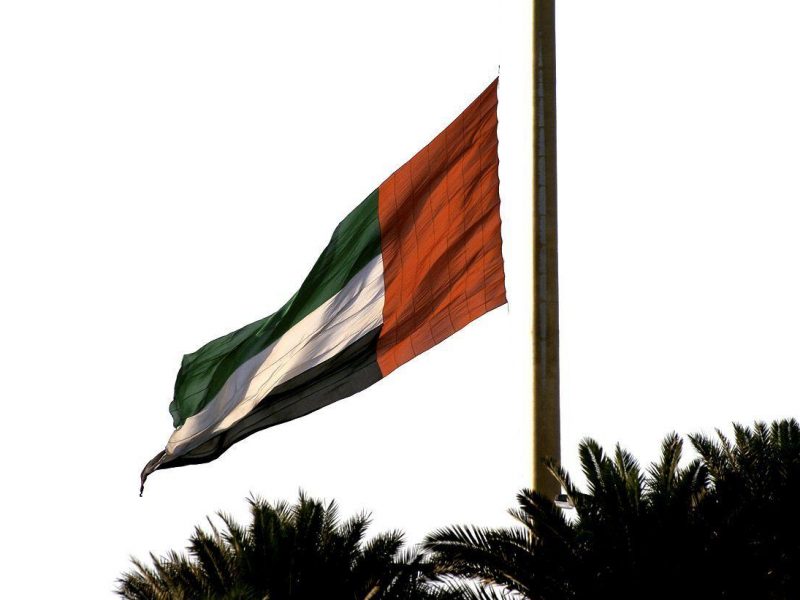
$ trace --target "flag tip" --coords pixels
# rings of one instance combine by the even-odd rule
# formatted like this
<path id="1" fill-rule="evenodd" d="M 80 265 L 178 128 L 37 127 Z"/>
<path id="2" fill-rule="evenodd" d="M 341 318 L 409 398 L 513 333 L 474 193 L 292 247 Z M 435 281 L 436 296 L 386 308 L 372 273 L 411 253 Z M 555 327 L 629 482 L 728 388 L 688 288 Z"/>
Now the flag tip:
<path id="1" fill-rule="evenodd" d="M 139 497 L 142 497 L 145 483 L 149 475 L 159 468 L 165 456 L 165 451 L 162 450 L 147 463 L 141 473 L 140 478 L 141 483 Z"/>

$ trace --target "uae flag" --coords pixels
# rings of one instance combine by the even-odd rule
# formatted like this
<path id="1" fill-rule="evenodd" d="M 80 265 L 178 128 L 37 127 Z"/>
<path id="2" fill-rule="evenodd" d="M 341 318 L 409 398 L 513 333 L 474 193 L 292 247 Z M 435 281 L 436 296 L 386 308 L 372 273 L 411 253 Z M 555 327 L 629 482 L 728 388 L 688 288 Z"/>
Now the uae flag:
<path id="1" fill-rule="evenodd" d="M 497 121 L 497 79 L 455 121 L 368 196 L 341 223 L 298 291 L 279 311 L 209 343 L 183 358 L 170 408 L 175 428 L 166 446 L 143 468 L 141 484 L 154 470 L 213 461 L 235 443 L 260 430 L 298 418 L 365 389 L 489 311 L 506 303 L 500 232 Z"/>

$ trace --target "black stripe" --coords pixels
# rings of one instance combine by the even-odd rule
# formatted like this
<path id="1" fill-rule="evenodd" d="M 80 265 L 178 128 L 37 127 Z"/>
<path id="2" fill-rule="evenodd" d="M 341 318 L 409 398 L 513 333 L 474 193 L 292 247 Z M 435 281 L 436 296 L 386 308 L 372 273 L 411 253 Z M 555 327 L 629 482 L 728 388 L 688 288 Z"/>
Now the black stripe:
<path id="1" fill-rule="evenodd" d="M 278 386 L 261 401 L 256 408 L 229 429 L 220 433 L 186 454 L 158 464 L 163 456 L 163 452 L 156 456 L 145 468 L 142 474 L 142 482 L 154 470 L 208 462 L 217 458 L 234 444 L 263 429 L 301 417 L 354 394 L 379 381 L 382 377 L 377 361 L 377 341 L 382 328 L 378 327 L 360 338 L 337 355 Z"/>

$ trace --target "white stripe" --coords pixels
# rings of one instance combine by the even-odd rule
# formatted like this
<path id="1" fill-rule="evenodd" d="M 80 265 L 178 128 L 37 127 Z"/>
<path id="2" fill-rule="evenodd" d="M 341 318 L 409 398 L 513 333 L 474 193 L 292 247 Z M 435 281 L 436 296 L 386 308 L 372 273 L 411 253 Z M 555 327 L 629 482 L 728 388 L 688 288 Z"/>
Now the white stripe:
<path id="1" fill-rule="evenodd" d="M 303 319 L 267 348 L 238 367 L 209 404 L 173 432 L 166 447 L 166 460 L 182 455 L 206 441 L 216 434 L 230 427 L 249 413 L 257 403 L 278 385 L 334 356 L 365 334 L 382 324 L 384 297 L 383 263 L 380 255 L 369 263 L 334 296 Z"/>

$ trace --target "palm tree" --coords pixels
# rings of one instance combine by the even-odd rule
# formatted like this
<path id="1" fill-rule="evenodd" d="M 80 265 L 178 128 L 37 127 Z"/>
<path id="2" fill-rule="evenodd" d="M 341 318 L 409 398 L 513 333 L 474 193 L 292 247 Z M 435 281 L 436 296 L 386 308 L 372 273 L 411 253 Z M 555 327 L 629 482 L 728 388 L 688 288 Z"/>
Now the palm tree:
<path id="1" fill-rule="evenodd" d="M 341 522 L 335 502 L 324 504 L 301 493 L 298 502 L 292 505 L 282 502 L 273 504 L 257 498 L 250 498 L 251 521 L 247 527 L 238 524 L 227 514 L 219 513 L 222 531 L 209 519 L 210 531 L 197 527 L 190 539 L 187 556 L 173 551 L 160 559 L 151 554 L 152 567 L 133 559 L 134 569 L 119 578 L 117 593 L 122 597 L 134 600 L 154 599 L 177 600 L 211 599 L 242 600 L 314 600 L 323 598 L 333 600 L 449 600 L 462 597 L 453 590 L 440 589 L 432 572 L 433 567 L 425 555 L 414 551 L 402 551 L 403 535 L 397 531 L 380 534 L 365 543 L 364 539 L 370 520 L 364 513 Z"/>
<path id="2" fill-rule="evenodd" d="M 701 435 L 689 436 L 706 466 L 713 484 L 713 491 L 704 502 L 704 516 L 714 534 L 708 539 L 707 566 L 708 574 L 718 588 L 727 590 L 726 598 L 746 598 L 783 599 L 800 597 L 800 472 L 800 424 L 793 419 L 773 422 L 770 426 L 757 422 L 752 429 L 735 424 L 733 441 L 717 430 L 716 439 Z"/>
<path id="3" fill-rule="evenodd" d="M 577 489 L 566 472 L 551 463 L 548 468 L 558 478 L 576 512 L 571 521 L 553 501 L 531 490 L 523 490 L 518 496 L 519 508 L 509 511 L 519 525 L 511 528 L 450 527 L 436 531 L 426 539 L 424 546 L 431 551 L 442 573 L 500 587 L 516 597 L 544 600 L 595 598 L 700 598 L 705 591 L 701 582 L 687 588 L 687 582 L 702 581 L 701 545 L 703 525 L 694 518 L 694 508 L 708 490 L 707 470 L 700 460 L 680 468 L 683 443 L 674 433 L 663 441 L 660 461 L 643 473 L 634 457 L 617 445 L 613 456 L 608 456 L 595 441 L 588 439 L 579 444 L 580 459 L 589 490 L 585 493 Z"/>
<path id="4" fill-rule="evenodd" d="M 800 598 L 800 426 L 795 420 L 773 422 L 771 427 L 757 422 L 752 430 L 735 424 L 733 442 L 719 432 L 716 440 L 700 435 L 689 436 L 699 458 L 681 468 L 683 442 L 674 433 L 663 441 L 660 460 L 644 473 L 631 455 L 618 446 L 611 457 L 589 438 L 580 444 L 580 459 L 588 490 L 580 492 L 563 469 L 551 463 L 549 467 L 561 484 L 576 512 L 569 520 L 552 500 L 527 489 L 518 494 L 519 508 L 510 512 L 519 525 L 510 528 L 450 527 L 436 531 L 427 538 L 423 547 L 431 551 L 441 574 L 496 586 L 515 597 L 543 600 L 598 598 L 662 598 L 779 599 Z"/>

